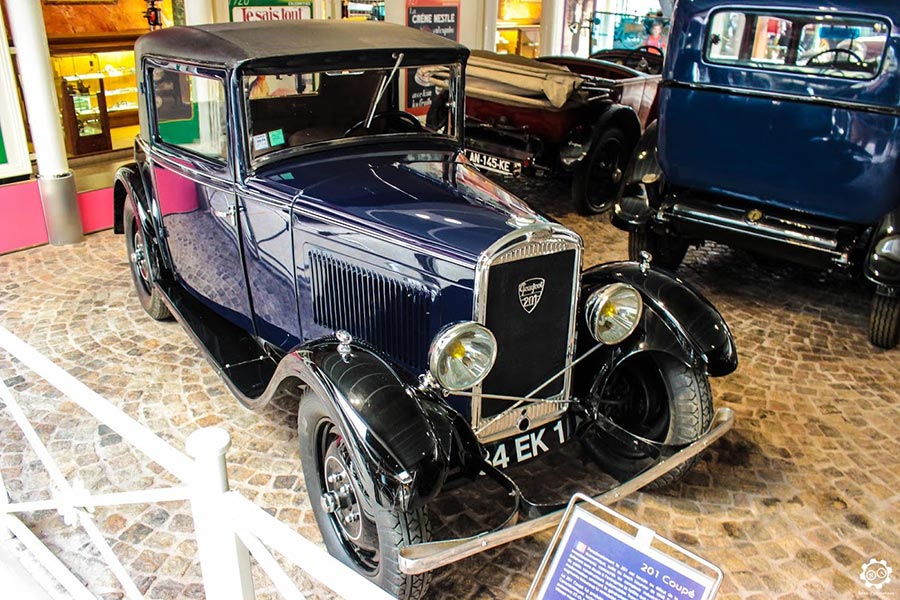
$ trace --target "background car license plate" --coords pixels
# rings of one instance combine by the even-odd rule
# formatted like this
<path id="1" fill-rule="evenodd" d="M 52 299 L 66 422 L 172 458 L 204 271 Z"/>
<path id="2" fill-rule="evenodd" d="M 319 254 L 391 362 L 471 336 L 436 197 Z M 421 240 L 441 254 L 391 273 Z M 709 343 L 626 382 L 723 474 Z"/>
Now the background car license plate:
<path id="1" fill-rule="evenodd" d="M 475 166 L 490 171 L 508 175 L 520 175 L 522 167 L 520 162 L 511 160 L 496 156 L 482 153 L 471 150 L 466 150 L 465 152 L 468 159 Z"/>
<path id="2" fill-rule="evenodd" d="M 529 460 L 545 453 L 564 444 L 568 438 L 568 430 L 566 418 L 519 435 L 486 446 L 487 461 L 497 468 L 504 469 Z"/>

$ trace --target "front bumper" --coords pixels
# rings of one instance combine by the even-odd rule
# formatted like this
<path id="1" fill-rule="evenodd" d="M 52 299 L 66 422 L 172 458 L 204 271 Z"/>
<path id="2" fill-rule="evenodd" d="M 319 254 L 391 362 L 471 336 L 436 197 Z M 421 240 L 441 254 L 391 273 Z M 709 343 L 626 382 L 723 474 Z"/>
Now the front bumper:
<path id="1" fill-rule="evenodd" d="M 419 574 L 444 566 L 493 548 L 557 526 L 565 512 L 565 505 L 550 513 L 528 519 L 527 502 L 519 493 L 516 507 L 503 524 L 495 530 L 460 539 L 415 544 L 401 548 L 399 564 L 401 571 L 407 574 Z M 716 410 L 712 424 L 706 433 L 692 443 L 629 480 L 596 496 L 594 500 L 604 505 L 611 505 L 647 485 L 696 456 L 731 429 L 734 421 L 733 411 L 727 407 Z"/>

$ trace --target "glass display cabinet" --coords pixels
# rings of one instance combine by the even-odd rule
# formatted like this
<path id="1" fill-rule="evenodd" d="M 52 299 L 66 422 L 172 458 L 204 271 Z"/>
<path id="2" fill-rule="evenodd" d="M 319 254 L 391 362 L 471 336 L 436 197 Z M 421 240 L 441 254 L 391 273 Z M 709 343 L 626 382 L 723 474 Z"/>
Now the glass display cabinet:
<path id="1" fill-rule="evenodd" d="M 111 150 L 115 147 L 128 147 L 136 132 L 138 121 L 138 97 L 134 65 L 134 56 L 132 51 L 113 51 L 58 55 L 52 58 L 61 93 L 60 106 L 62 111 L 68 150 L 71 156 Z"/>
<path id="2" fill-rule="evenodd" d="M 70 154 L 75 155 L 88 154 L 112 150 L 112 146 L 103 74 L 87 74 L 62 77 L 62 109 L 67 149 Z"/>

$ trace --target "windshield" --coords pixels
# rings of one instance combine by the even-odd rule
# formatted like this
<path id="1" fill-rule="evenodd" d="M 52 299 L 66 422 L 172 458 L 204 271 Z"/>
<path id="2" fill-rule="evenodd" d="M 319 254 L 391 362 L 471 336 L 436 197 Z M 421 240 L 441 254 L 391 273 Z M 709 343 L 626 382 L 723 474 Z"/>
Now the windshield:
<path id="1" fill-rule="evenodd" d="M 457 141 L 455 103 L 447 100 L 455 91 L 461 68 L 459 64 L 406 67 L 402 66 L 402 55 L 398 55 L 395 62 L 382 68 L 317 71 L 243 76 L 243 85 L 248 113 L 250 159 L 255 163 L 264 158 L 274 160 L 276 153 L 297 149 L 307 149 L 323 143 L 347 138 L 422 135 L 436 135 Z"/>

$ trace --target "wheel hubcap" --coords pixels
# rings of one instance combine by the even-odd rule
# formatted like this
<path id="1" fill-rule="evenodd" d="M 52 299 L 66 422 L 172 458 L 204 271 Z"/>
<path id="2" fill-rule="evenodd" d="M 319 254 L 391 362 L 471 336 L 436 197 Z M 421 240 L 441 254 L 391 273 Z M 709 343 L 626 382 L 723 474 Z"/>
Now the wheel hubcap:
<path id="1" fill-rule="evenodd" d="M 133 250 L 130 257 L 132 264 L 136 271 L 140 276 L 144 283 L 149 283 L 149 269 L 147 263 L 147 259 L 142 234 L 136 230 L 133 240 Z"/>
<path id="2" fill-rule="evenodd" d="M 363 569 L 371 572 L 377 569 L 379 561 L 377 528 L 374 522 L 363 512 L 359 499 L 360 490 L 353 467 L 351 457 L 342 437 L 338 434 L 335 426 L 329 423 L 323 430 L 320 440 L 322 452 L 321 473 L 320 479 L 321 489 L 320 507 L 328 516 L 336 533 L 349 556 Z"/>

